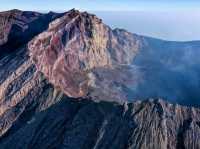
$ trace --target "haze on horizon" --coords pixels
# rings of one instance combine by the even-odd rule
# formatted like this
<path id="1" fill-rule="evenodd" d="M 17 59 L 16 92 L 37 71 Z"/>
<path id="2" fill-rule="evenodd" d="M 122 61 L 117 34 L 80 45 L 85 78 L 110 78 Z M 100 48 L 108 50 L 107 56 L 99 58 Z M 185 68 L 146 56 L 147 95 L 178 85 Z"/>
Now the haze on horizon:
<path id="1" fill-rule="evenodd" d="M 200 25 L 200 0 L 161 0 L 139 0 L 141 1 L 133 0 L 126 0 L 122 1 L 110 0 L 106 1 L 96 0 L 93 1 L 89 0 L 76 0 L 76 2 L 71 0 L 47 0 L 43 1 L 39 0 L 1 0 L 0 11 L 3 11 L 13 9 L 36 11 L 44 12 L 51 11 L 63 12 L 74 8 L 78 9 L 82 11 L 88 11 L 95 14 L 99 17 L 103 19 L 104 23 L 105 23 L 113 28 L 123 28 L 133 33 L 159 38 L 167 40 L 179 41 L 183 41 L 200 40 L 200 31 L 199 27 Z"/>

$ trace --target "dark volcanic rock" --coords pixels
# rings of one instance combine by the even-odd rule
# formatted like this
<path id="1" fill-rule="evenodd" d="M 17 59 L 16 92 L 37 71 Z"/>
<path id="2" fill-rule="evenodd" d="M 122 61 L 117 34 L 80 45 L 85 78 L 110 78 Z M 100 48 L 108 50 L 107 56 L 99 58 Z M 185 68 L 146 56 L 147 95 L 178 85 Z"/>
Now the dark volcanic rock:
<path id="1" fill-rule="evenodd" d="M 94 100 L 101 98 L 105 100 L 115 99 L 118 95 L 118 101 L 126 98 L 122 93 L 129 93 L 132 85 L 132 81 L 138 81 L 138 77 L 132 76 L 133 66 L 131 65 L 132 61 L 140 63 L 144 55 L 140 55 L 143 48 L 147 48 L 147 54 L 152 55 L 153 46 L 150 50 L 147 45 L 159 46 L 162 41 L 156 40 L 159 43 L 152 43 L 152 39 L 131 34 L 123 30 L 118 29 L 112 30 L 101 22 L 102 21 L 92 15 L 71 10 L 61 17 L 54 21 L 49 25 L 49 29 L 36 37 L 30 42 L 29 46 L 31 55 L 26 47 L 26 43 L 31 39 L 33 34 L 27 34 L 28 40 L 22 42 L 11 52 L 4 52 L 5 49 L 0 46 L 0 52 L 4 54 L 0 60 L 0 149 L 58 149 L 62 148 L 71 149 L 170 149 L 200 149 L 200 109 L 170 104 L 160 99 L 155 100 L 151 99 L 144 101 L 126 102 L 120 103 L 103 101 L 95 102 Z M 70 98 L 65 95 L 82 96 L 79 92 L 79 83 L 83 81 L 82 77 L 88 76 L 87 85 L 92 86 L 88 91 L 91 95 L 86 98 Z M 14 9 L 14 11 L 0 13 L 5 15 L 15 13 L 25 14 L 26 22 L 33 22 L 34 18 L 43 14 L 28 12 L 20 12 Z M 1 45 L 16 46 L 10 45 L 8 35 L 13 32 L 10 30 L 1 35 Z M 69 89 L 65 90 L 59 82 L 64 80 L 73 81 L 66 87 L 74 87 Z M 190 44 L 199 46 L 199 43 L 180 43 L 180 45 L 186 47 Z M 13 22 L 19 23 L 18 17 L 14 17 Z M 18 37 L 24 37 L 24 32 L 20 32 Z M 138 51 L 140 59 L 134 58 Z M 76 60 L 82 57 L 82 63 Z M 0 27 L 0 32 L 4 29 Z M 175 43 L 170 41 L 170 45 Z"/>
<path id="2" fill-rule="evenodd" d="M 200 75 L 200 59 L 198 58 L 200 54 L 200 41 L 186 42 L 173 42 L 135 35 L 128 32 L 122 29 L 111 29 L 95 16 L 84 12 L 80 12 L 75 10 L 71 10 L 61 17 L 50 23 L 48 30 L 40 34 L 32 40 L 29 44 L 30 55 L 38 70 L 41 71 L 50 82 L 61 89 L 67 95 L 74 98 L 83 97 L 91 97 L 96 100 L 105 100 L 118 101 L 138 99 L 145 99 L 151 97 L 157 98 L 161 97 L 175 103 L 178 102 L 182 104 L 193 105 L 193 106 L 200 105 L 199 99 L 200 93 L 200 81 L 198 76 Z"/>
<path id="3" fill-rule="evenodd" d="M 34 12 L 24 12 L 17 10 L 15 10 L 0 13 L 0 21 L 1 19 L 0 32 L 1 36 L 0 41 L 0 89 L 0 118 L 1 116 L 0 125 L 0 135 L 3 135 L 13 124 L 30 104 L 40 105 L 42 109 L 46 106 L 50 106 L 54 101 L 51 101 L 46 104 L 44 98 L 46 98 L 45 95 L 48 96 L 49 92 L 45 94 L 46 90 L 55 90 L 49 84 L 45 83 L 45 79 L 44 79 L 42 74 L 37 71 L 35 66 L 30 59 L 28 55 L 28 51 L 26 47 L 27 42 L 31 39 L 36 35 L 41 32 L 48 27 L 50 21 L 58 17 L 64 15 L 54 13 L 42 14 Z M 40 97 L 42 100 L 38 102 L 38 101 L 35 102 L 36 98 L 38 100 Z M 29 119 L 28 114 L 25 119 Z M 16 25 L 19 30 L 16 30 Z M 54 94 L 56 95 L 56 91 Z M 50 93 L 53 94 L 53 92 Z"/>
<path id="4" fill-rule="evenodd" d="M 5 149 L 36 149 L 40 148 L 44 149 L 49 148 L 84 149 L 105 149 L 109 148 L 118 149 L 168 149 L 196 149 L 200 148 L 200 141 L 199 143 L 200 134 L 199 119 L 200 109 L 188 108 L 169 104 L 161 100 L 153 100 L 130 103 L 126 103 L 122 106 L 114 103 L 102 102 L 96 103 L 90 100 L 84 100 L 78 101 L 61 96 L 56 104 L 45 110 L 34 115 L 31 113 L 37 109 L 34 105 L 27 107 L 18 119 L 16 123 L 1 139 L 0 146 Z"/>
<path id="5" fill-rule="evenodd" d="M 86 97 L 89 93 L 91 97 L 101 98 L 99 94 L 104 97 L 119 99 L 125 98 L 119 89 L 115 89 L 112 87 L 114 83 L 123 84 L 123 82 L 133 82 L 133 78 L 129 78 L 123 81 L 120 76 L 126 75 L 128 70 L 124 69 L 123 65 L 127 65 L 132 63 L 134 57 L 139 49 L 141 40 L 139 36 L 134 36 L 130 33 L 123 31 L 119 31 L 115 30 L 113 31 L 94 15 L 89 14 L 86 12 L 81 13 L 81 12 L 75 10 L 71 10 L 62 17 L 50 23 L 48 30 L 39 35 L 30 42 L 29 45 L 30 55 L 36 66 L 39 71 L 43 72 L 50 82 L 61 89 L 66 95 L 73 97 Z M 100 80 L 98 76 L 105 75 L 100 73 L 103 68 L 105 73 L 106 71 L 110 79 L 107 77 L 102 77 L 106 80 Z M 115 92 L 113 93 L 105 94 L 110 87 Z M 123 69 L 118 70 L 117 67 L 123 67 Z M 115 73 L 119 76 L 114 77 Z"/>
<path id="6" fill-rule="evenodd" d="M 11 52 L 24 45 L 36 35 L 47 29 L 50 22 L 57 18 L 62 16 L 64 14 L 59 14 L 51 12 L 47 14 L 43 14 L 35 12 L 24 11 L 16 10 L 10 10 L 12 11 L 1 12 L 0 15 L 0 58 L 6 53 Z"/>

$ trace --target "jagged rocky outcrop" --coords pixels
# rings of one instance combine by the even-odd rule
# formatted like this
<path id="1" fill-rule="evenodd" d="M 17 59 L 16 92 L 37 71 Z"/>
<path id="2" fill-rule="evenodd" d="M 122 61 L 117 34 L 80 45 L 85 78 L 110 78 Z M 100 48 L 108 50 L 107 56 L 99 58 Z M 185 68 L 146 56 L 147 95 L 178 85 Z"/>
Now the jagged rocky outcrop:
<path id="1" fill-rule="evenodd" d="M 46 29 L 51 21 L 55 20 L 55 19 L 64 15 L 63 13 L 57 14 L 59 13 L 50 12 L 46 14 L 42 14 L 37 12 L 26 11 L 22 11 L 15 9 L 13 10 L 4 12 L 0 12 L 0 57 L 2 57 L 7 53 L 9 53 L 24 45 L 25 44 L 35 36 L 37 35 Z"/>
<path id="2" fill-rule="evenodd" d="M 59 96 L 59 102 L 47 109 L 32 116 L 32 111 L 35 107 L 28 107 L 19 118 L 14 126 L 10 129 L 6 135 L 1 138 L 0 146 L 5 149 L 36 149 L 40 148 L 47 149 L 45 148 L 88 149 L 103 149 L 114 148 L 123 149 L 156 149 L 154 148 L 163 149 L 196 149 L 200 148 L 200 144 L 199 139 L 200 135 L 199 116 L 200 109 L 188 108 L 170 104 L 160 100 L 139 101 L 132 103 L 126 103 L 122 106 L 114 103 L 102 102 L 96 103 L 90 100 L 83 100 L 79 101 L 65 97 L 67 96 Z"/>
<path id="3" fill-rule="evenodd" d="M 115 97 L 114 93 L 108 93 L 116 98 L 123 97 L 119 95 L 121 91 L 113 88 L 112 86 L 114 83 L 123 84 L 122 78 L 124 74 L 128 73 L 128 70 L 121 65 L 127 65 L 132 63 L 134 57 L 139 49 L 140 45 L 139 37 L 135 38 L 132 34 L 124 31 L 116 30 L 113 31 L 94 15 L 89 14 L 86 12 L 82 13 L 76 10 L 71 10 L 62 17 L 50 23 L 48 30 L 42 33 L 32 40 L 29 44 L 30 56 L 36 65 L 37 69 L 41 71 L 52 84 L 61 88 L 62 91 L 69 96 L 77 98 L 78 97 L 85 97 L 89 94 L 94 97 L 100 98 L 99 92 L 101 96 L 110 96 L 105 94 L 104 94 L 110 88 L 118 94 Z M 123 81 L 126 82 L 131 81 L 131 77 Z M 114 78 L 114 74 L 118 74 L 118 77 Z M 102 76 L 106 72 L 107 77 Z M 123 69 L 118 69 L 119 67 L 123 67 Z M 102 80 L 103 77 L 106 80 Z"/>
<path id="4" fill-rule="evenodd" d="M 199 140 L 200 136 L 200 111 L 198 108 L 186 107 L 175 104 L 171 104 L 161 99 L 150 99 L 143 101 L 128 102 L 124 100 L 126 96 L 122 94 L 129 92 L 127 84 L 139 79 L 132 75 L 132 69 L 131 62 L 136 60 L 135 55 L 152 43 L 152 39 L 132 34 L 120 29 L 112 30 L 101 22 L 101 20 L 90 14 L 72 10 L 63 14 L 56 14 L 59 18 L 50 23 L 47 21 L 44 25 L 49 28 L 44 32 L 43 29 L 34 33 L 34 35 L 43 32 L 33 39 L 29 44 L 29 50 L 27 47 L 28 42 L 33 36 L 33 34 L 27 34 L 28 40 L 22 42 L 10 52 L 4 52 L 10 49 L 0 47 L 0 52 L 4 53 L 0 58 L 0 149 L 53 149 L 57 148 L 76 149 L 144 149 L 196 149 L 200 148 L 200 144 Z M 82 95 L 79 91 L 85 78 L 87 91 Z M 9 38 L 3 36 L 0 40 L 5 45 L 10 45 Z M 66 87 L 58 81 L 73 81 Z M 16 40 L 20 37 L 24 37 L 24 32 L 20 32 L 19 36 L 15 36 Z M 91 84 L 98 86 L 95 91 L 95 87 L 90 88 Z M 31 22 L 32 18 L 27 17 L 27 22 Z M 43 14 L 28 12 L 29 13 L 47 16 Z M 115 102 L 107 102 L 110 98 Z M 0 13 L 5 15 L 12 12 Z M 19 20 L 14 17 L 14 22 Z M 3 31 L 2 26 L 0 26 L 0 31 Z M 105 101 L 99 101 L 100 97 Z M 91 95 L 84 95 L 88 92 Z M 6 34 L 11 34 L 11 30 Z M 49 13 L 54 16 L 55 14 Z"/>
<path id="5" fill-rule="evenodd" d="M 48 29 L 33 39 L 29 44 L 30 55 L 38 70 L 41 71 L 50 82 L 59 88 L 69 96 L 74 98 L 83 97 L 91 97 L 96 100 L 104 100 L 119 101 L 153 97 L 157 98 L 161 97 L 167 99 L 171 102 L 177 101 L 182 104 L 192 105 L 193 106 L 200 105 L 199 98 L 200 95 L 199 90 L 200 82 L 198 78 L 200 74 L 200 61 L 198 57 L 200 53 L 200 41 L 186 42 L 175 42 L 167 41 L 136 35 L 128 32 L 122 29 L 115 29 L 113 30 L 103 23 L 102 20 L 93 15 L 86 12 L 80 12 L 76 10 L 71 10 L 61 17 L 50 23 Z M 192 101 L 187 99 L 192 97 Z"/>
<path id="6" fill-rule="evenodd" d="M 45 95 L 45 82 L 41 74 L 37 72 L 35 65 L 33 64 L 28 55 L 28 51 L 26 45 L 30 39 L 31 39 L 36 35 L 44 30 L 48 27 L 50 21 L 58 17 L 64 15 L 54 13 L 42 14 L 35 12 L 24 12 L 17 10 L 13 10 L 9 11 L 0 13 L 0 18 L 1 22 L 0 27 L 0 32 L 1 36 L 0 41 L 0 100 L 0 110 L 1 122 L 0 135 L 2 136 L 13 124 L 16 120 L 30 103 L 35 102 L 34 99 L 39 99 L 40 96 Z M 44 100 L 40 102 L 46 102 Z"/>

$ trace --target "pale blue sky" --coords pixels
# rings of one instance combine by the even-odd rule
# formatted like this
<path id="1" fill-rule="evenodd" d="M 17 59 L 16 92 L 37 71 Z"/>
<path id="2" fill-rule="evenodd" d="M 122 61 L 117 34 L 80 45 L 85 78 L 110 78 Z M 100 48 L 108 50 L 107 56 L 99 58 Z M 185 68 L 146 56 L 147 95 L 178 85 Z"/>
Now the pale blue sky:
<path id="1" fill-rule="evenodd" d="M 119 11 L 113 12 L 108 12 L 96 11 L 94 12 L 98 17 L 102 18 L 105 23 L 109 25 L 113 28 L 122 28 L 127 30 L 130 32 L 139 34 L 163 39 L 168 40 L 179 41 L 183 41 L 200 40 L 200 11 L 198 12 L 187 11 L 175 12 L 157 12 L 143 11 L 123 12 Z"/>
<path id="2" fill-rule="evenodd" d="M 145 10 L 166 10 L 164 11 L 173 10 L 192 10 L 196 9 L 196 10 L 200 8 L 200 0 L 0 0 L 1 1 L 0 10 L 6 10 L 16 8 L 26 10 L 39 10 L 46 11 L 50 10 L 59 11 L 67 10 L 73 8 L 75 8 L 83 10 L 97 10 L 101 11 L 104 10 L 115 11 L 113 10 L 120 11 L 124 11 Z"/>
<path id="3" fill-rule="evenodd" d="M 154 37 L 170 40 L 186 41 L 187 40 L 200 40 L 200 0 L 0 0 L 0 11 L 12 9 L 31 10 L 44 12 L 51 11 L 57 11 L 62 12 L 74 8 L 84 11 L 88 11 L 97 14 L 98 17 L 102 18 L 104 22 L 113 28 L 120 27 L 118 28 L 123 28 L 131 32 Z"/>

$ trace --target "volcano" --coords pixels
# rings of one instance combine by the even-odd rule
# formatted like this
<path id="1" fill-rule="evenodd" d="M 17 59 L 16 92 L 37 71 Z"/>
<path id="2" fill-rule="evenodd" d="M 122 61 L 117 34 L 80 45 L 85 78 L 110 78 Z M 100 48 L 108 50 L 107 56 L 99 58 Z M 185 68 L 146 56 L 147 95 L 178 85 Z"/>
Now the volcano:
<path id="1" fill-rule="evenodd" d="M 122 29 L 112 29 L 96 16 L 87 12 L 83 12 L 73 9 L 64 13 L 50 12 L 46 14 L 28 11 L 13 10 L 0 13 L 0 138 L 0 149 L 44 149 L 48 148 L 57 149 L 61 148 L 72 149 L 141 149 L 145 148 L 154 149 L 160 148 L 181 149 L 200 149 L 200 124 L 199 95 L 200 82 L 198 78 L 200 71 L 200 62 L 198 56 L 200 52 L 200 41 L 182 42 L 166 41 L 131 33 Z"/>

